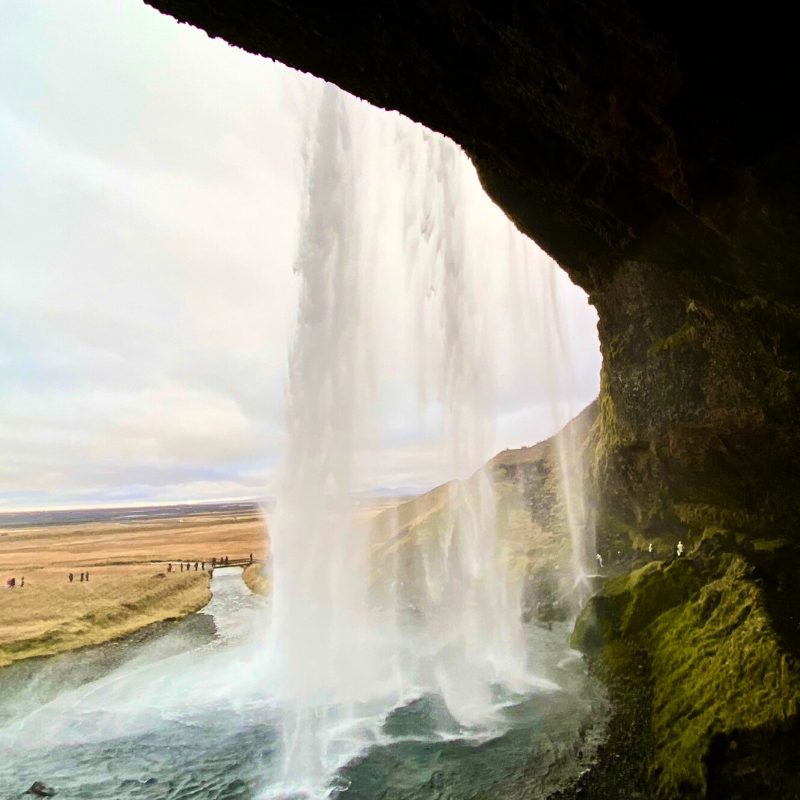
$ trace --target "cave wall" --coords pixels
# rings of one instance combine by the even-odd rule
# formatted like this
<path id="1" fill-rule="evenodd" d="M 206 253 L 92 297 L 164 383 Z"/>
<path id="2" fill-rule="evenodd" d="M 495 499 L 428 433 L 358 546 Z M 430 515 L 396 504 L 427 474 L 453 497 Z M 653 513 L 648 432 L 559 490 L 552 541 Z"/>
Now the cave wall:
<path id="1" fill-rule="evenodd" d="M 473 159 L 485 189 L 523 232 L 529 235 L 586 290 L 597 309 L 604 362 L 602 456 L 599 540 L 611 552 L 621 539 L 642 541 L 661 537 L 666 548 L 682 537 L 698 537 L 709 524 L 790 528 L 797 517 L 798 383 L 800 379 L 800 148 L 791 11 L 771 2 L 754 9 L 656 0 L 623 2 L 443 0 L 330 4 L 268 0 L 146 0 L 154 7 L 242 48 L 318 75 L 378 106 L 396 110 L 456 140 Z"/>
<path id="2" fill-rule="evenodd" d="M 733 784 L 750 787 L 743 796 L 786 797 L 800 794 L 792 757 L 800 724 L 800 632 L 792 614 L 800 601 L 800 117 L 792 6 L 769 1 L 751 5 L 655 0 L 530 0 L 524 3 L 481 0 L 374 0 L 368 3 L 318 4 L 304 0 L 146 0 L 151 6 L 238 46 L 326 79 L 380 107 L 396 110 L 452 138 L 471 156 L 486 191 L 589 295 L 598 312 L 603 364 L 600 396 L 584 465 L 594 491 L 597 542 L 608 566 L 620 572 L 649 561 L 642 570 L 614 580 L 586 608 L 575 635 L 595 629 L 625 687 L 635 678 L 647 685 L 653 708 L 643 715 L 656 743 L 648 773 L 657 797 L 732 796 Z M 685 542 L 690 558 L 674 562 L 676 542 Z"/>
<path id="3" fill-rule="evenodd" d="M 793 101 L 796 89 L 792 16 L 775 4 L 761 4 L 758 14 L 715 3 L 697 4 L 656 1 L 587 3 L 568 0 L 515 3 L 455 0 L 329 4 L 243 0 L 148 0 L 150 5 L 241 47 L 322 77 L 380 107 L 394 109 L 456 140 L 471 156 L 490 196 L 588 291 L 602 288 L 602 278 L 626 260 L 649 262 L 674 272 L 689 271 L 726 281 L 746 292 L 782 302 L 800 300 L 798 189 L 799 151 L 796 134 L 800 109 Z"/>

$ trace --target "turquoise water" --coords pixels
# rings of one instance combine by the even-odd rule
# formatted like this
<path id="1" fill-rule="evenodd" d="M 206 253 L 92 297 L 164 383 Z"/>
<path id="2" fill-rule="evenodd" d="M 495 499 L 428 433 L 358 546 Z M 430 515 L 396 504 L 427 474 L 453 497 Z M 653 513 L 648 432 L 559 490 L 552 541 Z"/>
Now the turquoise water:
<path id="1" fill-rule="evenodd" d="M 253 638 L 263 617 L 263 601 L 248 594 L 237 570 L 218 571 L 213 580 L 214 598 L 206 610 L 178 623 L 157 625 L 125 641 L 47 659 L 23 662 L 0 672 L 0 797 L 15 797 L 39 779 L 57 788 L 59 797 L 104 800 L 188 798 L 220 800 L 299 796 L 281 785 L 282 708 L 259 683 L 263 675 Z M 326 792 L 343 800 L 434 798 L 456 800 L 485 796 L 543 798 L 585 769 L 603 728 L 604 702 L 597 686 L 587 678 L 582 662 L 567 650 L 568 627 L 555 625 L 552 631 L 535 628 L 530 631 L 532 669 L 538 675 L 559 685 L 560 690 L 536 693 L 524 698 L 497 696 L 502 718 L 494 732 L 462 730 L 436 696 L 414 697 L 359 729 L 358 742 L 345 732 L 341 737 L 343 753 L 356 753 L 330 780 Z M 371 720 L 372 708 L 355 712 Z"/>

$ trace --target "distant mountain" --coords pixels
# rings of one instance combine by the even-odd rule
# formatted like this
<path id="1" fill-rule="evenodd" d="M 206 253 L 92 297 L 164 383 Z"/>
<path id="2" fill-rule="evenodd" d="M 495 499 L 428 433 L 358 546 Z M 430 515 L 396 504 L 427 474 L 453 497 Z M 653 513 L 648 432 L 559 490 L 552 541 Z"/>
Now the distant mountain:
<path id="1" fill-rule="evenodd" d="M 466 481 L 452 481 L 381 513 L 373 522 L 373 589 L 377 602 L 386 602 L 390 592 L 400 593 L 408 607 L 421 608 L 432 571 L 448 571 L 448 561 L 462 556 L 452 548 L 452 530 L 455 525 L 475 524 L 468 518 L 483 513 L 493 503 L 486 496 L 487 486 L 494 493 L 492 517 L 478 521 L 484 526 L 494 526 L 496 541 L 495 552 L 509 581 L 522 582 L 523 609 L 527 615 L 568 595 L 574 582 L 573 535 L 579 547 L 588 547 L 591 519 L 582 492 L 584 461 L 581 456 L 597 416 L 597 402 L 593 403 L 554 436 L 534 446 L 503 451 L 488 462 L 483 469 Z M 594 556 L 583 552 L 584 563 Z"/>

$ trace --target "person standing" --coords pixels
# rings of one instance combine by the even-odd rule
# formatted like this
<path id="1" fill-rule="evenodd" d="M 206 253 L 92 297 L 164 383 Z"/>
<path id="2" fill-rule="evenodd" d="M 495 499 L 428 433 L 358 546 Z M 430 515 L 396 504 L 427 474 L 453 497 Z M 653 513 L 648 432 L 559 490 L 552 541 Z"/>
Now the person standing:
<path id="1" fill-rule="evenodd" d="M 86 580 L 88 583 L 89 577 L 89 573 L 87 570 L 86 575 Z"/>
<path id="2" fill-rule="evenodd" d="M 73 582 L 74 578 L 74 576 L 72 572 L 69 573 L 69 578 L 68 578 L 70 583 Z"/>
<path id="3" fill-rule="evenodd" d="M 80 577 L 80 582 L 84 582 L 84 574 L 85 573 L 81 572 Z"/>
<path id="4" fill-rule="evenodd" d="M 183 562 L 180 562 L 180 571 L 183 572 Z"/>
<path id="5" fill-rule="evenodd" d="M 24 575 L 21 579 L 20 588 L 23 588 L 25 584 L 25 582 Z"/>

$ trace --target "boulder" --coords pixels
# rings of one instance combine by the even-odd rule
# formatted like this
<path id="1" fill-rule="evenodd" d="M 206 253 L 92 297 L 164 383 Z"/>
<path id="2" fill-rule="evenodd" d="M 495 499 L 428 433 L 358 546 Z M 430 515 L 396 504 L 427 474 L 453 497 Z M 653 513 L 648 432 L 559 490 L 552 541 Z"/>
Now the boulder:
<path id="1" fill-rule="evenodd" d="M 41 781 L 35 781 L 27 791 L 25 794 L 31 794 L 40 797 L 54 797 L 57 793 L 56 789 Z"/>

